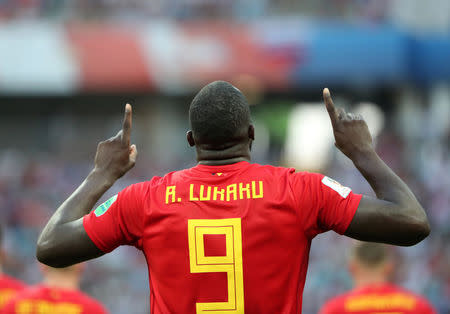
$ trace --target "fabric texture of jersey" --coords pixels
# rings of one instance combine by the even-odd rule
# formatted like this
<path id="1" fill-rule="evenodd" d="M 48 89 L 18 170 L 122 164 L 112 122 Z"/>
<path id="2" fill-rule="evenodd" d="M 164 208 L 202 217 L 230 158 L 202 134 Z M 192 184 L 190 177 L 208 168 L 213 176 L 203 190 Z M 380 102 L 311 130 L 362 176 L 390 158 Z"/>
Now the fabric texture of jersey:
<path id="1" fill-rule="evenodd" d="M 106 314 L 107 312 L 99 302 L 79 291 L 55 288 L 48 287 L 44 285 L 38 285 L 26 289 L 19 293 L 6 304 L 4 308 L 0 313 L 5 314 L 39 314 L 43 313 L 62 314 Z"/>
<path id="2" fill-rule="evenodd" d="M 399 314 L 435 314 L 437 313 L 427 300 L 404 289 L 391 284 L 378 285 L 368 286 L 358 289 L 352 291 L 336 297 L 327 302 L 320 311 L 320 314 L 370 314 L 375 313 L 384 314 L 382 313 L 390 314 L 394 313 Z"/>
<path id="3" fill-rule="evenodd" d="M 110 252 L 120 245 L 133 245 L 144 252 L 147 261 L 149 276 L 151 313 L 245 313 L 301 313 L 302 295 L 308 263 L 311 240 L 319 233 L 332 230 L 341 234 L 345 232 L 357 209 L 361 196 L 348 191 L 344 195 L 337 183 L 323 184 L 324 175 L 302 172 L 297 173 L 292 169 L 240 162 L 234 164 L 219 166 L 198 165 L 190 169 L 170 173 L 163 177 L 155 177 L 150 181 L 132 185 L 120 192 L 111 204 L 84 217 L 84 227 L 88 235 L 98 248 L 105 252 Z"/>
<path id="4" fill-rule="evenodd" d="M 1 274 L 0 277 L 0 309 L 2 309 L 7 302 L 12 298 L 19 292 L 26 288 L 26 285 L 22 282 L 18 280 L 3 274 Z"/>

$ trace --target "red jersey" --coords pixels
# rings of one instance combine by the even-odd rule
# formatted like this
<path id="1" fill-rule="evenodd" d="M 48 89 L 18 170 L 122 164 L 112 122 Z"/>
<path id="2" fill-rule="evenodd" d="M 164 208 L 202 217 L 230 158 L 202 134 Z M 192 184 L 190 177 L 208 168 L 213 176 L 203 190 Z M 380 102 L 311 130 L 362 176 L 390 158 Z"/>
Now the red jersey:
<path id="1" fill-rule="evenodd" d="M 6 303 L 20 291 L 26 288 L 26 285 L 20 281 L 10 277 L 3 274 L 0 274 L 0 309 L 2 309 Z"/>
<path id="2" fill-rule="evenodd" d="M 341 234 L 345 232 L 353 217 L 361 197 L 324 175 L 309 173 L 295 173 L 294 169 L 252 164 L 245 161 L 229 165 L 217 166 L 198 165 L 190 169 L 170 173 L 163 177 L 154 177 L 152 181 L 131 185 L 84 217 L 84 227 L 88 235 L 100 250 L 108 253 L 120 245 L 133 245 L 144 252 L 148 265 L 151 313 L 228 313 L 276 313 L 301 313 L 302 295 L 307 268 L 311 240 L 319 233 L 332 229 Z"/>
<path id="3" fill-rule="evenodd" d="M 37 285 L 39 286 L 30 287 L 18 294 L 8 302 L 0 313 L 5 314 L 84 314 L 106 314 L 107 312 L 99 302 L 79 291 L 75 290 L 62 289 L 58 288 L 51 288 L 44 285 Z"/>
<path id="4" fill-rule="evenodd" d="M 428 301 L 423 298 L 401 288 L 391 284 L 382 284 L 356 289 L 350 292 L 337 297 L 326 303 L 321 310 L 320 314 L 398 314 L 433 314 L 437 313 L 429 303 Z"/>

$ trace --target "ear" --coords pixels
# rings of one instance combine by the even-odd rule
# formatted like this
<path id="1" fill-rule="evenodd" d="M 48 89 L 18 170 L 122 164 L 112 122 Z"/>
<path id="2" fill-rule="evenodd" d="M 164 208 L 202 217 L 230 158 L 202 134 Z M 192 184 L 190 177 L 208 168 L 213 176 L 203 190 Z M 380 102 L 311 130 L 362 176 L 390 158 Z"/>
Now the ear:
<path id="1" fill-rule="evenodd" d="M 191 147 L 195 146 L 195 142 L 193 136 L 193 134 L 191 130 L 189 130 L 186 134 L 187 141 Z"/>
<path id="2" fill-rule="evenodd" d="M 252 124 L 250 124 L 248 128 L 248 136 L 251 140 L 255 140 L 255 132 L 254 125 Z"/>

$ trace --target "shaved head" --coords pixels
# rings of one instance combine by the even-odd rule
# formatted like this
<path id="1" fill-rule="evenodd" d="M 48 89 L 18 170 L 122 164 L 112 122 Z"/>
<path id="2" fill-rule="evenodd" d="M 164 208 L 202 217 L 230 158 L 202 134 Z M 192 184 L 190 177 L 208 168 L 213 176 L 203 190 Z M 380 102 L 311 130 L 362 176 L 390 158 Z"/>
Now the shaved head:
<path id="1" fill-rule="evenodd" d="M 195 143 L 211 150 L 220 150 L 248 139 L 248 130 L 251 122 L 249 105 L 244 95 L 235 87 L 228 82 L 220 81 L 215 81 L 202 88 L 192 101 L 189 112 L 190 123 Z"/>

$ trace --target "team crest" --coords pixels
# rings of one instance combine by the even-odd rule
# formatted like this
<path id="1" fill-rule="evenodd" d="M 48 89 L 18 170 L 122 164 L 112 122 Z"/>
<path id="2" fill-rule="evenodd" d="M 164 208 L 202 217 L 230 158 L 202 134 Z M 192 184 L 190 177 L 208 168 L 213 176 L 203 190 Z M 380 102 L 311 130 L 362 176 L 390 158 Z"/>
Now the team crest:
<path id="1" fill-rule="evenodd" d="M 117 195 L 115 195 L 97 207 L 94 212 L 95 216 L 98 217 L 104 214 L 109 208 L 116 200 L 117 199 Z"/>

